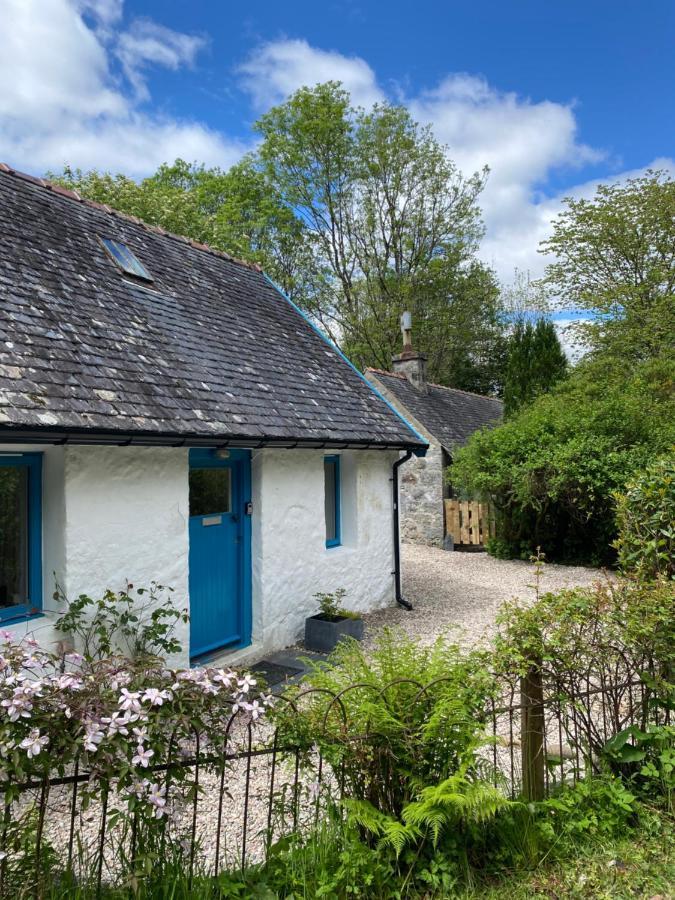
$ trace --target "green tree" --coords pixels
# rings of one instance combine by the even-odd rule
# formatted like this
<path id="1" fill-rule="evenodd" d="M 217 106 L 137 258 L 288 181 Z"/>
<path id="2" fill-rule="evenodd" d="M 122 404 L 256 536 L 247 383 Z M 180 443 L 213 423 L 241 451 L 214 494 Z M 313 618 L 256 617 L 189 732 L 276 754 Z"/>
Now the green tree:
<path id="1" fill-rule="evenodd" d="M 407 308 L 413 313 L 418 347 L 428 355 L 430 379 L 483 393 L 499 393 L 503 378 L 505 320 L 494 274 L 475 257 L 482 230 L 478 201 L 487 172 L 464 178 L 428 128 L 420 127 L 405 108 L 383 104 L 368 112 L 352 108 L 348 93 L 333 82 L 303 89 L 262 117 L 256 126 L 262 138 L 260 149 L 226 172 L 177 161 L 138 183 L 122 175 L 66 170 L 57 180 L 87 197 L 260 264 L 358 365 L 388 368 L 393 355 L 400 351 L 399 315 Z"/>
<path id="2" fill-rule="evenodd" d="M 308 232 L 314 265 L 313 289 L 302 301 L 333 339 L 361 366 L 389 367 L 392 355 L 400 350 L 399 314 L 410 308 L 415 318 L 419 348 L 429 355 L 429 377 L 465 387 L 489 389 L 499 374 L 485 374 L 485 363 L 503 336 L 499 299 L 493 275 L 474 256 L 483 230 L 477 201 L 487 173 L 463 177 L 429 129 L 418 125 L 403 106 L 377 105 L 369 112 L 352 109 L 348 93 L 336 82 L 299 90 L 288 100 L 262 116 L 256 127 L 262 138 L 258 156 L 268 180 L 300 218 Z"/>
<path id="3" fill-rule="evenodd" d="M 492 549 L 509 556 L 529 556 L 539 545 L 551 561 L 611 562 L 615 557 L 611 547 L 617 533 L 615 496 L 637 472 L 675 445 L 675 356 L 665 353 L 658 357 L 635 364 L 631 359 L 589 358 L 580 362 L 570 376 L 527 405 L 500 427 L 478 431 L 456 455 L 451 470 L 453 484 L 472 495 L 491 499 L 497 510 L 497 540 Z"/>
<path id="4" fill-rule="evenodd" d="M 554 300 L 568 307 L 590 313 L 590 319 L 582 327 L 582 339 L 594 352 L 608 352 L 618 357 L 640 360 L 658 354 L 663 347 L 675 344 L 675 181 L 664 171 L 649 171 L 646 175 L 618 184 L 599 186 L 592 200 L 567 198 L 565 210 L 554 220 L 552 236 L 541 245 L 542 252 L 554 254 L 555 261 L 547 267 L 543 282 Z"/>
<path id="5" fill-rule="evenodd" d="M 530 402 L 537 396 L 548 391 L 566 374 L 567 361 L 553 324 L 549 319 L 541 317 L 535 322 L 518 319 L 508 342 L 506 370 L 504 388 L 504 411 L 506 417 L 510 417 L 525 404 Z"/>

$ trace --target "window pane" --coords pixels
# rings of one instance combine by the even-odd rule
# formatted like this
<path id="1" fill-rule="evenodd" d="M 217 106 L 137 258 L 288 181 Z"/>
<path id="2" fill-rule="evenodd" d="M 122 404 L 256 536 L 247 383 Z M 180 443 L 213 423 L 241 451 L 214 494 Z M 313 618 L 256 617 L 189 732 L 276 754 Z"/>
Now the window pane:
<path id="1" fill-rule="evenodd" d="M 0 467 L 0 608 L 5 608 L 26 603 L 28 599 L 28 470 L 24 467 Z"/>
<path id="2" fill-rule="evenodd" d="M 325 488 L 325 508 L 326 530 L 326 542 L 335 541 L 337 537 L 337 520 L 336 497 L 337 465 L 335 461 L 328 460 L 324 460 Z"/>
<path id="3" fill-rule="evenodd" d="M 231 512 L 231 468 L 215 468 L 191 469 L 189 477 L 189 496 L 190 516 L 198 516 L 211 515 Z"/>
<path id="4" fill-rule="evenodd" d="M 134 255 L 125 244 L 113 240 L 108 238 L 100 238 L 103 244 L 109 253 L 122 270 L 141 279 L 149 281 L 153 280 L 149 273 L 142 264 Z"/>

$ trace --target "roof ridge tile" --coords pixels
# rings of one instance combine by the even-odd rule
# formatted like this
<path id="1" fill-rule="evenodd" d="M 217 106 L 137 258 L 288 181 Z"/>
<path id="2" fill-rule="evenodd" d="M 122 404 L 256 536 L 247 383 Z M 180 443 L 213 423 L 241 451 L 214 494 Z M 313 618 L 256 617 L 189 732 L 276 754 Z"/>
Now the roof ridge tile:
<path id="1" fill-rule="evenodd" d="M 195 249 L 215 255 L 259 273 L 263 271 L 261 264 L 242 259 L 204 243 L 197 242 L 190 238 L 165 230 L 159 226 L 148 223 L 134 216 L 115 209 L 107 205 L 83 197 L 76 191 L 64 188 L 56 183 L 18 170 L 0 160 L 0 172 L 32 183 L 67 199 L 75 201 L 131 222 L 145 229 L 164 236 L 190 244 Z"/>
<path id="2" fill-rule="evenodd" d="M 504 402 L 498 398 L 493 397 L 475 392 L 436 383 L 428 382 L 428 386 L 439 388 L 445 390 L 468 395 L 471 396 L 501 404 Z"/>
<path id="3" fill-rule="evenodd" d="M 373 367 L 366 367 L 366 372 L 371 372 L 375 374 L 379 374 L 399 379 L 405 380 L 405 375 Z"/>
<path id="4" fill-rule="evenodd" d="M 497 398 L 475 392 L 465 390 L 454 387 L 431 382 L 427 382 L 428 386 L 442 389 L 447 391 L 451 391 L 471 396 L 501 404 L 504 402 Z M 366 367 L 365 371 L 401 380 L 406 380 L 406 376 L 402 374 L 373 367 Z"/>

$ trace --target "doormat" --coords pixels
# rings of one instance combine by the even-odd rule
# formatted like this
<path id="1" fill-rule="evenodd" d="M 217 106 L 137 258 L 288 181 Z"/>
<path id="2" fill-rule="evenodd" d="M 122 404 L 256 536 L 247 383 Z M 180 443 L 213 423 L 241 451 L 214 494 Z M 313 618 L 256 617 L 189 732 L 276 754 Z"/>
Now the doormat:
<path id="1" fill-rule="evenodd" d="M 297 668 L 295 667 L 282 665 L 263 660 L 252 666 L 250 670 L 251 672 L 260 674 L 265 680 L 268 686 L 273 686 L 282 683 L 288 679 L 300 674 L 305 670 L 301 667 Z"/>

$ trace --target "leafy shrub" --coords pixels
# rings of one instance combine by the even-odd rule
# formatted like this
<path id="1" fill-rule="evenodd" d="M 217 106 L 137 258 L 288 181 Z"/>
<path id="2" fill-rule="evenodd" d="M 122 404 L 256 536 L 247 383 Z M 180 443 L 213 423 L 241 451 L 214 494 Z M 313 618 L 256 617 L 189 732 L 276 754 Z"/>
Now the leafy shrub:
<path id="1" fill-rule="evenodd" d="M 374 649 L 367 655 L 356 641 L 340 644 L 327 664 L 314 664 L 304 689 L 299 688 L 290 706 L 278 705 L 273 712 L 283 738 L 306 749 L 305 767 L 317 764 L 310 751 L 316 746 L 344 789 L 348 825 L 354 828 L 368 846 L 382 852 L 400 874 L 424 858 L 428 864 L 436 849 L 456 830 L 491 819 L 507 802 L 503 794 L 492 786 L 492 770 L 478 752 L 486 743 L 483 719 L 495 684 L 481 654 L 462 654 L 457 646 L 442 639 L 427 648 L 394 631 L 385 630 Z"/>
<path id="2" fill-rule="evenodd" d="M 423 784 L 436 784 L 455 772 L 482 740 L 482 718 L 494 683 L 478 654 L 462 655 L 458 647 L 442 639 L 427 648 L 396 631 L 385 629 L 373 650 L 366 653 L 356 641 L 341 641 L 327 664 L 313 662 L 305 684 L 297 690 L 314 689 L 296 708 L 279 705 L 274 714 L 285 737 L 308 749 L 316 742 L 335 770 L 343 771 L 348 795 L 365 800 L 383 812 L 398 815 Z"/>
<path id="3" fill-rule="evenodd" d="M 563 833 L 569 838 L 609 837 L 621 833 L 636 815 L 637 811 L 636 797 L 627 788 L 621 778 L 608 777 L 588 778 L 564 789 L 541 804 L 538 825 L 543 835 L 550 843 L 554 843 Z"/>
<path id="4" fill-rule="evenodd" d="M 173 590 L 153 582 L 149 589 L 128 584 L 125 589 L 116 593 L 109 589 L 96 601 L 83 593 L 70 602 L 59 587 L 54 594 L 54 599 L 67 607 L 56 623 L 57 630 L 73 638 L 87 660 L 102 659 L 121 654 L 135 658 L 156 655 L 168 656 L 181 650 L 182 645 L 174 633 L 178 622 L 188 623 L 187 609 L 177 610 L 169 596 Z"/>
<path id="5" fill-rule="evenodd" d="M 507 541 L 501 538 L 493 537 L 489 537 L 485 542 L 485 548 L 488 554 L 498 559 L 509 559 L 513 558 L 513 549 Z"/>
<path id="6" fill-rule="evenodd" d="M 625 778 L 629 779 L 639 793 L 653 799 L 664 801 L 667 808 L 673 811 L 673 799 L 675 795 L 675 726 L 648 724 L 643 730 L 634 725 L 614 735 L 604 746 L 603 751 L 605 757 Z"/>
<path id="7" fill-rule="evenodd" d="M 518 558 L 540 546 L 550 560 L 562 562 L 613 563 L 615 558 L 612 547 L 617 532 L 614 494 L 624 489 L 628 481 L 675 443 L 675 360 L 668 357 L 639 364 L 632 369 L 618 362 L 592 361 L 580 363 L 568 378 L 500 426 L 476 431 L 466 446 L 456 453 L 450 473 L 453 485 L 460 491 L 489 500 L 497 510 L 496 524 L 501 556 L 506 548 L 512 557 Z"/>
<path id="8" fill-rule="evenodd" d="M 641 714 L 646 718 L 649 702 L 671 703 L 673 698 L 675 663 L 675 586 L 672 582 L 649 584 L 623 580 L 616 583 L 609 581 L 587 588 L 579 588 L 544 594 L 529 608 L 518 601 L 505 604 L 498 618 L 500 628 L 495 644 L 495 669 L 508 677 L 525 673 L 534 663 L 540 667 L 546 683 L 553 686 L 557 695 L 570 701 L 573 719 L 568 726 L 578 725 L 590 745 L 589 750 L 596 756 L 601 755 L 606 739 L 605 726 L 615 734 L 624 729 L 630 708 L 627 682 L 643 681 L 645 688 L 645 703 Z M 601 686 L 605 689 L 606 717 L 601 721 L 591 707 L 575 700 L 587 691 Z"/>
<path id="9" fill-rule="evenodd" d="M 645 580 L 655 579 L 661 577 L 675 579 L 675 455 L 671 455 L 655 462 L 629 482 L 624 492 L 617 496 L 617 517 L 619 534 L 615 545 L 618 551 L 620 564 L 623 570 Z"/>

